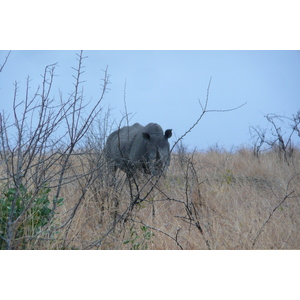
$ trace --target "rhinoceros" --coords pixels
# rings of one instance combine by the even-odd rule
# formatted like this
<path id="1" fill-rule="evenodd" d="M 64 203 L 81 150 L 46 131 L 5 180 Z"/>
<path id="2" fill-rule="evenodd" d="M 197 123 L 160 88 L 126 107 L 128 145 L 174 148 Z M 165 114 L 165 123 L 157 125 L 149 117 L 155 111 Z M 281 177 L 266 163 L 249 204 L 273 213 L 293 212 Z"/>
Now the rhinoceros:
<path id="1" fill-rule="evenodd" d="M 115 173 L 118 168 L 126 172 L 129 177 L 134 176 L 138 171 L 155 176 L 161 176 L 170 164 L 170 147 L 168 139 L 172 136 L 172 129 L 167 129 L 164 133 L 160 125 L 153 123 L 143 126 L 136 122 L 133 126 L 126 126 L 119 129 L 110 134 L 107 140 L 105 148 L 105 155 L 111 170 Z"/>

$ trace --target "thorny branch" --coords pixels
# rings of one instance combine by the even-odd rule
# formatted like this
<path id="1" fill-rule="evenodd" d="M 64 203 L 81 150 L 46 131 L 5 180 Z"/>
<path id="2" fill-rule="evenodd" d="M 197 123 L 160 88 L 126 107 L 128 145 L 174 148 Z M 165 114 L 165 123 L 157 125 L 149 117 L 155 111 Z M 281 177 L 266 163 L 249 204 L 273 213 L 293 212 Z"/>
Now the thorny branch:
<path id="1" fill-rule="evenodd" d="M 12 125 L 8 124 L 9 118 L 5 118 L 5 113 L 0 114 L 0 152 L 2 161 L 5 166 L 6 174 L 0 179 L 8 189 L 14 188 L 16 191 L 10 207 L 10 212 L 7 218 L 5 234 L 1 231 L 0 242 L 5 241 L 7 249 L 13 249 L 16 235 L 19 226 L 26 218 L 26 213 L 33 207 L 35 199 L 40 192 L 50 187 L 52 195 L 52 215 L 48 217 L 54 218 L 61 193 L 62 186 L 70 182 L 70 180 L 78 181 L 80 188 L 77 201 L 64 223 L 49 230 L 49 237 L 53 230 L 58 230 L 71 223 L 90 185 L 94 182 L 96 170 L 88 170 L 83 174 L 76 174 L 75 168 L 76 161 L 71 159 L 84 135 L 89 129 L 96 116 L 101 110 L 100 104 L 103 99 L 109 83 L 108 69 L 105 70 L 100 97 L 87 116 L 83 115 L 85 109 L 81 77 L 83 73 L 83 53 L 77 54 L 78 68 L 73 68 L 76 72 L 75 76 L 74 90 L 66 101 L 60 92 L 60 104 L 54 105 L 55 100 L 51 96 L 56 67 L 57 63 L 46 66 L 42 78 L 42 83 L 31 98 L 29 91 L 30 77 L 27 78 L 24 100 L 18 101 L 19 86 L 16 81 L 13 98 L 13 115 L 14 121 Z M 24 186 L 28 192 L 28 200 L 23 200 L 23 210 L 16 212 L 18 198 Z M 32 238 L 37 238 L 42 234 L 46 234 L 49 228 L 45 227 Z M 73 178 L 69 177 L 68 170 L 73 170 Z M 86 180 L 83 185 L 79 182 L 84 176 Z M 61 128 L 68 128 L 65 132 L 61 133 Z M 8 58 L 9 54 L 1 67 L 1 71 Z M 16 133 L 13 140 L 14 134 L 13 129 Z"/>
<path id="2" fill-rule="evenodd" d="M 176 140 L 170 151 L 171 153 L 173 150 L 180 141 L 195 128 L 206 113 L 219 112 L 228 112 L 236 110 L 242 107 L 248 103 L 246 102 L 239 106 L 234 108 L 222 110 L 209 110 L 207 109 L 208 105 L 210 88 L 212 77 L 211 77 L 208 85 L 206 97 L 205 104 L 203 105 L 200 100 L 198 100 L 202 110 L 199 117 L 193 125 L 180 137 Z"/>

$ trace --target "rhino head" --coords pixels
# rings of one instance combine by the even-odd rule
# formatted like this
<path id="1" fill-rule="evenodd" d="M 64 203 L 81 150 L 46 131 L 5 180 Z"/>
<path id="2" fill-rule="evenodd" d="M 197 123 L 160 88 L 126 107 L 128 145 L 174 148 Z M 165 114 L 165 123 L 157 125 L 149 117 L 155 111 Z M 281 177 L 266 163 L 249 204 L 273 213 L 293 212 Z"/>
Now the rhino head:
<path id="1" fill-rule="evenodd" d="M 143 138 L 146 145 L 146 155 L 143 165 L 144 172 L 151 175 L 158 176 L 162 175 L 169 165 L 170 163 L 170 146 L 168 140 L 172 135 L 172 129 L 167 129 L 164 134 L 158 133 L 151 134 L 147 132 L 143 132 Z"/>

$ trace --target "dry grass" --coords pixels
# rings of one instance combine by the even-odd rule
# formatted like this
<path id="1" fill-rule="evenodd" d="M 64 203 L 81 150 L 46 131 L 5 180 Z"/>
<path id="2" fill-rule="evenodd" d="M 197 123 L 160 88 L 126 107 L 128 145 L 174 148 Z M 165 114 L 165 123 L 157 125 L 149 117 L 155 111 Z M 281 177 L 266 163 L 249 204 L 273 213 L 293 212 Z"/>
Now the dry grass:
<path id="1" fill-rule="evenodd" d="M 259 159 L 254 157 L 248 149 L 242 149 L 235 153 L 215 151 L 180 155 L 173 155 L 167 177 L 161 179 L 144 201 L 136 205 L 129 213 L 130 195 L 129 186 L 123 172 L 119 172 L 116 187 L 107 186 L 102 180 L 96 180 L 86 193 L 74 216 L 68 224 L 46 239 L 33 240 L 28 243 L 28 249 L 129 249 L 133 248 L 144 249 L 300 249 L 299 231 L 300 227 L 300 153 L 296 152 L 289 164 L 279 159 L 275 152 L 264 153 Z M 63 224 L 77 203 L 85 177 L 79 180 L 63 186 L 62 196 L 65 200 L 56 217 L 55 225 Z M 141 178 L 139 182 L 139 191 L 143 197 L 153 187 L 153 183 Z M 83 173 L 88 167 L 83 157 L 70 172 Z M 118 218 L 120 215 L 126 216 L 126 220 Z"/>

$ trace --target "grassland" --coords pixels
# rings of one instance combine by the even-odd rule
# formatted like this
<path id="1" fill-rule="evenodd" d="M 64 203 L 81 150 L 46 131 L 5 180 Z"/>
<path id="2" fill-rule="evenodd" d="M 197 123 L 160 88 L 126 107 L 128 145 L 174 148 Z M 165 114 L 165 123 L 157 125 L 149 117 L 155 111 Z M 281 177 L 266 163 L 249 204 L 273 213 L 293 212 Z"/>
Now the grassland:
<path id="1" fill-rule="evenodd" d="M 123 172 L 118 172 L 117 181 L 114 185 L 107 185 L 107 174 L 100 168 L 97 176 L 84 192 L 85 182 L 89 178 L 84 176 L 62 186 L 61 196 L 65 199 L 62 205 L 58 208 L 52 226 L 51 235 L 48 226 L 36 238 L 28 239 L 24 249 L 182 249 L 300 249 L 300 153 L 296 150 L 288 163 L 279 157 L 275 151 L 266 152 L 257 159 L 249 149 L 241 149 L 235 153 L 213 150 L 201 153 L 191 153 L 173 154 L 167 176 L 156 182 L 154 178 L 150 179 L 140 177 L 130 192 L 129 184 Z M 85 155 L 75 158 L 69 172 L 73 174 L 85 173 L 89 167 Z M 137 194 L 144 200 L 130 209 L 131 197 Z"/>

